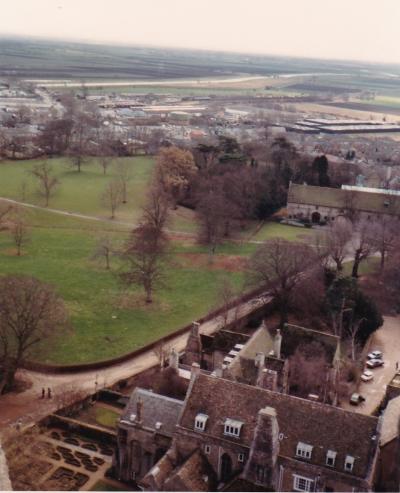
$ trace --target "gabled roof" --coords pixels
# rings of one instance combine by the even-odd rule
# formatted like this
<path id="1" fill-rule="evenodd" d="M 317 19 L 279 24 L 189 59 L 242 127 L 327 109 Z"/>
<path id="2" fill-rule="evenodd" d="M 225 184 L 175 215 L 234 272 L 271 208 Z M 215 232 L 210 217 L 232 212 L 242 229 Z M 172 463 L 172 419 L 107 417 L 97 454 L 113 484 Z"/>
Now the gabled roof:
<path id="1" fill-rule="evenodd" d="M 400 431 L 400 396 L 390 400 L 383 414 L 382 418 L 382 422 L 380 440 L 380 445 L 383 446 L 390 442 L 398 436 Z"/>
<path id="2" fill-rule="evenodd" d="M 377 440 L 371 438 L 376 435 L 377 418 L 347 411 L 338 408 L 259 388 L 203 374 L 199 374 L 192 384 L 178 425 L 194 431 L 194 422 L 196 414 L 200 412 L 208 414 L 207 434 L 216 438 L 227 439 L 224 435 L 224 419 L 231 418 L 244 422 L 239 438 L 228 438 L 244 446 L 250 447 L 252 442 L 259 410 L 267 406 L 276 409 L 280 435 L 280 455 L 294 458 L 298 442 L 303 442 L 314 446 L 310 462 L 318 465 L 325 466 L 327 450 L 337 451 L 336 467 L 343 472 L 343 466 L 346 455 L 356 457 L 352 474 L 363 478 L 367 474 L 369 463 L 377 445 Z"/>
<path id="3" fill-rule="evenodd" d="M 346 209 L 350 204 L 357 210 L 374 213 L 395 214 L 400 214 L 400 196 L 388 194 L 354 190 L 349 190 L 298 184 L 291 183 L 289 188 L 288 197 L 288 204 L 300 204 L 318 206 L 322 206 L 330 208 Z M 388 203 L 387 207 L 384 203 Z"/>
<path id="4" fill-rule="evenodd" d="M 184 402 L 140 388 L 136 388 L 133 392 L 125 409 L 121 417 L 121 421 L 124 421 L 124 424 L 130 424 L 134 425 L 134 423 L 130 423 L 130 417 L 137 414 L 137 404 L 139 397 L 142 403 L 141 420 L 142 426 L 156 430 L 156 423 L 161 423 L 160 429 L 157 429 L 158 432 L 168 436 L 172 436 L 180 414 Z"/>

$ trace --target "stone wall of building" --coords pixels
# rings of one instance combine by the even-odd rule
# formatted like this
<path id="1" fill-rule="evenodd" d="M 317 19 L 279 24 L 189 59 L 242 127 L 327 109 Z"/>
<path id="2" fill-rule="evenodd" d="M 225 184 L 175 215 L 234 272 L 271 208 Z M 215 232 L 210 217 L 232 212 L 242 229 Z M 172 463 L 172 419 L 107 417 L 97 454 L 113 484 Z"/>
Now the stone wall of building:
<path id="1" fill-rule="evenodd" d="M 8 470 L 6 458 L 0 443 L 0 491 L 7 491 L 12 490 L 12 488 L 8 473 Z"/>

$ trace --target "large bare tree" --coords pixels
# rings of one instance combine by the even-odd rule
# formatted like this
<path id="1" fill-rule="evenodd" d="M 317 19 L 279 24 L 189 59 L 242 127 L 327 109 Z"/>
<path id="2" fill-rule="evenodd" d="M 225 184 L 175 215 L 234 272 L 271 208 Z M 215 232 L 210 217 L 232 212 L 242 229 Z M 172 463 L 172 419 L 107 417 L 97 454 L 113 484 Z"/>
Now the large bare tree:
<path id="1" fill-rule="evenodd" d="M 152 303 L 154 289 L 158 286 L 162 285 L 165 277 L 165 259 L 167 244 L 167 239 L 164 233 L 148 223 L 143 223 L 133 230 L 122 252 L 122 259 L 126 261 L 127 266 L 125 270 L 120 274 L 122 281 L 128 285 L 138 285 L 143 287 L 146 295 L 146 303 Z"/>
<path id="2" fill-rule="evenodd" d="M 32 172 L 33 176 L 37 178 L 38 182 L 38 193 L 44 198 L 45 202 L 45 207 L 48 207 L 50 198 L 54 193 L 56 189 L 60 182 L 59 182 L 58 178 L 53 175 L 53 169 L 51 165 L 47 161 L 34 165 Z"/>
<path id="3" fill-rule="evenodd" d="M 67 318 L 66 311 L 62 301 L 57 295 L 52 287 L 32 277 L 22 276 L 7 276 L 0 278 L 0 360 L 2 368 L 0 382 L 0 394 L 12 388 L 16 371 L 35 345 L 54 334 L 66 326 Z"/>
<path id="4" fill-rule="evenodd" d="M 400 222 L 398 218 L 383 216 L 374 221 L 371 225 L 371 234 L 373 243 L 376 250 L 381 255 L 380 266 L 381 273 L 384 271 L 385 265 L 385 261 L 388 255 L 393 249 L 400 236 L 400 230 L 399 232 Z"/>
<path id="5" fill-rule="evenodd" d="M 30 241 L 30 235 L 28 227 L 24 219 L 23 218 L 21 213 L 15 213 L 11 223 L 10 230 L 11 237 L 16 247 L 17 256 L 21 256 L 21 251 L 23 247 Z"/>
<path id="6" fill-rule="evenodd" d="M 101 197 L 102 203 L 105 207 L 109 208 L 111 215 L 111 219 L 115 219 L 115 213 L 117 209 L 123 201 L 123 191 L 121 187 L 121 184 L 119 180 L 111 180 L 106 186 L 103 192 Z"/>
<path id="7" fill-rule="evenodd" d="M 338 217 L 333 224 L 330 224 L 323 237 L 323 242 L 328 260 L 331 260 L 336 265 L 337 271 L 341 271 L 343 267 L 343 262 L 346 256 L 349 252 L 349 244 L 352 238 L 353 232 L 353 228 L 351 222 L 344 218 Z"/>
<path id="8" fill-rule="evenodd" d="M 290 242 L 281 238 L 277 238 L 266 242 L 258 248 L 249 260 L 248 269 L 248 279 L 251 284 L 255 285 L 262 286 L 273 295 L 280 314 L 281 324 L 287 321 L 289 307 L 296 287 L 305 275 L 307 270 L 319 264 L 319 260 L 317 255 L 313 249 L 307 245 L 302 243 Z"/>
<path id="9" fill-rule="evenodd" d="M 366 220 L 361 220 L 355 224 L 355 233 L 352 240 L 352 247 L 354 254 L 354 261 L 352 271 L 352 277 L 358 277 L 358 272 L 360 264 L 364 261 L 370 256 L 377 251 L 377 249 L 373 231 L 370 221 Z"/>

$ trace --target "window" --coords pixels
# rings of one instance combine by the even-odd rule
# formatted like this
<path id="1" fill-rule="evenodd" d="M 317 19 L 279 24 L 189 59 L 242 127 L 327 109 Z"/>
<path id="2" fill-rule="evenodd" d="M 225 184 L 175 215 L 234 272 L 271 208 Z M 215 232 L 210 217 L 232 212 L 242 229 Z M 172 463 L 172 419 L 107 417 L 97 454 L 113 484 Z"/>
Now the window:
<path id="1" fill-rule="evenodd" d="M 312 458 L 311 457 L 313 447 L 310 445 L 306 444 L 302 442 L 299 442 L 296 449 L 296 456 L 308 459 Z"/>
<path id="2" fill-rule="evenodd" d="M 238 456 L 238 462 L 243 463 L 244 461 L 244 455 L 243 453 L 239 453 Z"/>
<path id="3" fill-rule="evenodd" d="M 353 469 L 354 461 L 354 457 L 350 456 L 351 455 L 346 455 L 344 466 L 345 471 L 347 472 L 351 472 Z"/>
<path id="4" fill-rule="evenodd" d="M 307 492 L 312 491 L 313 481 L 313 480 L 300 476 L 294 475 L 293 490 L 296 491 L 305 491 Z"/>
<path id="5" fill-rule="evenodd" d="M 263 483 L 267 482 L 267 472 L 266 468 L 260 465 L 257 465 L 256 470 L 256 475 L 257 481 Z"/>
<path id="6" fill-rule="evenodd" d="M 327 451 L 326 460 L 326 465 L 333 467 L 335 465 L 335 461 L 337 453 L 334 451 L 329 450 Z"/>
<path id="7" fill-rule="evenodd" d="M 206 427 L 207 419 L 208 421 L 208 416 L 204 414 L 200 413 L 196 415 L 195 422 L 195 430 L 200 431 L 204 431 Z"/>
<path id="8" fill-rule="evenodd" d="M 225 420 L 224 429 L 224 434 L 230 436 L 237 437 L 241 436 L 240 435 L 241 428 L 243 424 L 242 422 L 228 418 Z"/>
<path id="9" fill-rule="evenodd" d="M 210 454 L 211 450 L 211 446 L 209 445 L 205 445 L 204 450 L 205 454 Z"/>

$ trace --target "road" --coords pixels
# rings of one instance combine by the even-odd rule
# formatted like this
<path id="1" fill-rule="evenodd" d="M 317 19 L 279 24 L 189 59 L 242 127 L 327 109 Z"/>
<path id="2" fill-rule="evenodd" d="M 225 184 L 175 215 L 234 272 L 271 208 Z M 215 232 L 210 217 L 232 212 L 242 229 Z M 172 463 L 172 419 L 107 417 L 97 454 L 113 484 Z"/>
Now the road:
<path id="1" fill-rule="evenodd" d="M 14 426 L 19 420 L 23 426 L 27 426 L 41 419 L 56 410 L 63 395 L 71 391 L 78 392 L 81 397 L 95 393 L 98 389 L 110 386 L 118 381 L 135 375 L 158 364 L 159 359 L 152 349 L 123 363 L 113 365 L 99 370 L 67 374 L 50 374 L 25 370 L 20 370 L 17 375 L 32 384 L 30 388 L 20 393 L 10 393 L 0 397 L 0 433 L 4 432 L 8 427 Z M 243 317 L 268 301 L 266 297 L 257 297 L 228 311 L 227 322 Z M 219 316 L 202 324 L 199 329 L 202 334 L 212 334 L 224 326 L 224 318 Z M 178 351 L 182 351 L 185 347 L 189 331 L 180 335 L 168 342 L 168 348 L 174 348 Z M 42 387 L 52 389 L 53 398 L 40 399 Z"/>
<path id="2" fill-rule="evenodd" d="M 394 317 L 385 316 L 383 326 L 377 331 L 374 334 L 371 341 L 370 350 L 379 350 L 383 352 L 383 358 L 385 363 L 384 367 L 377 368 L 373 369 L 374 379 L 369 382 L 361 382 L 359 390 L 360 394 L 366 397 L 366 401 L 362 405 L 356 406 L 352 406 L 347 402 L 342 404 L 342 408 L 368 415 L 372 414 L 381 402 L 386 390 L 386 386 L 392 379 L 396 371 L 396 362 L 400 362 L 400 316 Z"/>

